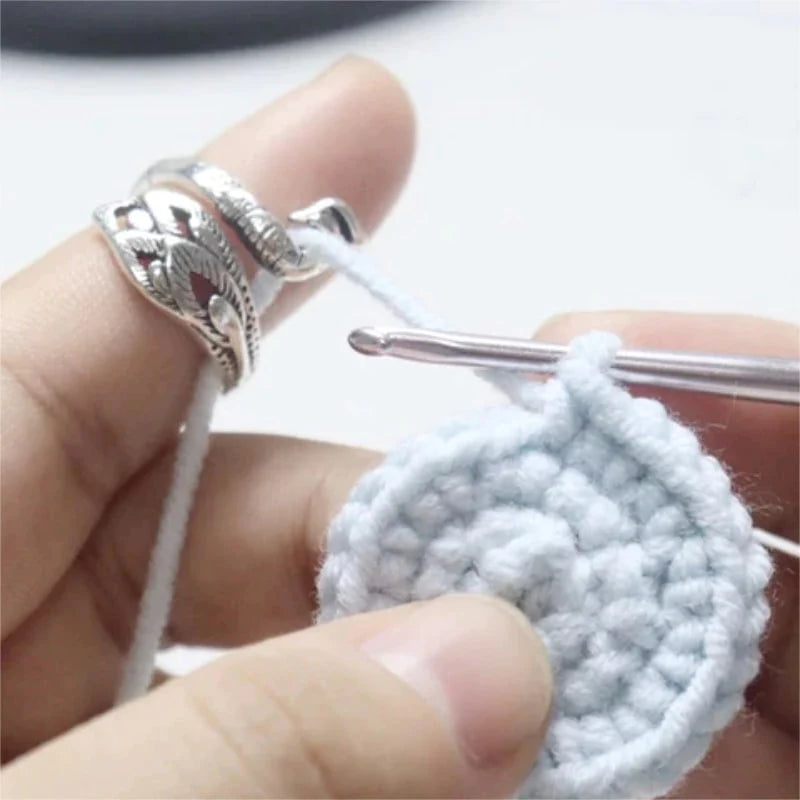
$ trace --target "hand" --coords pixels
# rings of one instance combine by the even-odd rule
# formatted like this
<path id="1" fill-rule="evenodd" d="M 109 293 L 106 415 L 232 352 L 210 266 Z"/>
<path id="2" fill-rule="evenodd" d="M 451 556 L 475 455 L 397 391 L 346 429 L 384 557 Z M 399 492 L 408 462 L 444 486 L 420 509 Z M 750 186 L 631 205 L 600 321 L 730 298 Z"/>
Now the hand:
<path id="1" fill-rule="evenodd" d="M 763 659 L 761 672 L 748 689 L 747 708 L 719 735 L 705 760 L 670 796 L 689 798 L 773 798 L 798 797 L 798 561 L 774 551 L 775 572 L 768 591 L 772 615 L 762 647 Z M 665 390 L 638 393 L 660 398 L 674 415 L 699 433 L 706 449 L 719 458 L 732 473 L 734 487 L 751 510 L 757 527 L 798 541 L 798 408 L 757 403 Z M 794 325 L 744 316 L 614 312 L 565 315 L 549 321 L 535 336 L 543 341 L 566 342 L 585 330 L 608 330 L 618 334 L 626 346 L 798 358 L 798 329 Z"/>
<path id="2" fill-rule="evenodd" d="M 3 754 L 14 761 L 2 774 L 6 796 L 499 796 L 511 793 L 534 760 L 549 707 L 550 677 L 538 640 L 507 605 L 477 598 L 449 598 L 279 636 L 307 625 L 313 610 L 312 575 L 325 528 L 356 479 L 379 457 L 330 445 L 258 436 L 215 436 L 194 511 L 169 631 L 174 641 L 242 648 L 189 677 L 168 682 L 140 700 L 106 714 L 119 679 L 171 464 L 176 432 L 201 355 L 184 330 L 145 303 L 131 302 L 131 292 L 95 233 L 83 233 L 7 284 L 3 296 Z M 402 182 L 409 162 L 413 126 L 406 98 L 388 75 L 364 62 L 351 60 L 210 144 L 204 156 L 237 174 L 280 214 L 324 194 L 341 194 L 373 228 Z M 784 671 L 758 679 L 751 713 L 723 734 L 706 764 L 681 788 L 685 796 L 779 796 L 796 786 L 796 759 L 789 734 L 798 724 L 780 711 L 796 708 L 796 654 L 796 570 L 779 570 L 775 592 L 780 601 L 765 659 Z M 705 442 L 742 475 L 761 474 L 745 497 L 780 511 L 758 519 L 760 526 L 782 533 L 797 531 L 796 412 L 676 394 L 663 397 L 690 423 L 709 426 Z M 630 345 L 750 351 L 755 344 L 775 354 L 794 354 L 794 329 L 737 320 L 716 328 L 711 318 L 615 317 L 599 320 L 574 316 L 553 322 L 538 336 L 562 340 L 587 326 L 617 329 Z M 309 290 L 295 286 L 270 313 L 273 325 Z M 95 313 L 75 315 L 92 302 Z"/>
<path id="3" fill-rule="evenodd" d="M 358 478 L 378 457 L 336 446 L 262 436 L 214 436 L 191 522 L 169 628 L 173 641 L 243 648 L 184 679 L 169 681 L 142 699 L 107 713 L 119 682 L 162 503 L 170 479 L 177 429 L 189 401 L 202 351 L 182 327 L 134 294 L 95 230 L 81 233 L 8 282 L 2 294 L 2 399 L 2 745 L 4 760 L 15 759 L 3 772 L 4 796 L 47 797 L 442 796 L 511 794 L 534 759 L 549 707 L 549 672 L 539 641 L 511 607 L 491 600 L 455 598 L 364 616 L 283 636 L 309 625 L 313 609 L 313 575 L 326 525 Z M 239 176 L 279 215 L 325 195 L 338 194 L 351 203 L 367 227 L 375 228 L 401 186 L 412 156 L 413 122 L 407 98 L 391 76 L 367 62 L 351 59 L 228 132 L 207 147 L 202 156 Z M 293 284 L 271 311 L 268 324 L 275 324 L 303 299 L 309 288 Z"/>

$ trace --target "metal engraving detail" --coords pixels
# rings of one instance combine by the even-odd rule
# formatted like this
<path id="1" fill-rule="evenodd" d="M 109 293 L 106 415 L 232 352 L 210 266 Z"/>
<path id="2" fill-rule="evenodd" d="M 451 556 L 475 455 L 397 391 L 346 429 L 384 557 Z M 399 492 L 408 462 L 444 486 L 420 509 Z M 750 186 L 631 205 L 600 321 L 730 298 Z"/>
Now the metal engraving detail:
<path id="1" fill-rule="evenodd" d="M 216 221 L 197 202 L 176 191 L 161 188 L 145 191 L 129 201 L 102 206 L 95 211 L 94 218 L 105 235 L 125 274 L 144 295 L 163 309 L 188 324 L 223 370 L 225 389 L 233 387 L 250 374 L 258 358 L 260 330 L 254 303 L 244 270 Z"/>
<path id="2" fill-rule="evenodd" d="M 328 267 L 295 244 L 279 220 L 259 204 L 256 198 L 222 168 L 184 158 L 158 161 L 137 181 L 132 199 L 98 208 L 93 215 L 128 278 L 147 298 L 172 315 L 187 323 L 222 369 L 226 391 L 251 374 L 257 360 L 261 327 L 244 268 L 221 226 L 211 212 L 215 212 L 259 266 L 284 281 L 305 281 Z M 289 222 L 328 231 L 353 244 L 363 240 L 356 216 L 345 202 L 328 197 L 290 215 Z"/>
<path id="3" fill-rule="evenodd" d="M 202 196 L 214 206 L 224 221 L 233 229 L 245 248 L 261 267 L 290 282 L 306 280 L 319 272 L 319 266 L 308 261 L 295 246 L 280 221 L 260 205 L 255 197 L 225 171 L 212 165 L 187 159 L 167 159 L 156 163 L 144 174 L 135 187 L 135 192 L 142 192 L 159 185 L 171 184 Z"/>

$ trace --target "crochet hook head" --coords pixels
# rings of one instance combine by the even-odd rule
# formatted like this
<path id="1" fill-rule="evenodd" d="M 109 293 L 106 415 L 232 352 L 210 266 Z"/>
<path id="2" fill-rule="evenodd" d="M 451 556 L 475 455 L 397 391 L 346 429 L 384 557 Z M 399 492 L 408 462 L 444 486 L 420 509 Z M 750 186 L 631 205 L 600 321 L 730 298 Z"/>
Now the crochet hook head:
<path id="1" fill-rule="evenodd" d="M 364 355 L 380 355 L 390 348 L 390 343 L 388 337 L 384 336 L 380 330 L 367 327 L 352 330 L 349 335 L 348 342 L 353 349 Z"/>
<path id="2" fill-rule="evenodd" d="M 694 353 L 673 351 L 623 349 L 618 352 L 610 370 L 612 376 L 623 383 L 645 385 L 785 404 L 798 404 L 800 400 L 800 362 L 790 359 Z M 368 355 L 379 355 L 432 363 L 521 371 L 544 374 L 554 373 L 558 361 L 568 352 L 566 346 L 525 340 L 417 329 L 391 329 L 359 328 L 350 334 L 349 343 L 358 352 Z"/>
<path id="3" fill-rule="evenodd" d="M 558 360 L 566 354 L 567 348 L 560 345 L 543 344 L 524 340 L 514 340 L 418 329 L 392 329 L 360 328 L 351 332 L 347 341 L 357 352 L 367 355 L 379 355 L 417 361 L 450 365 L 460 365 L 481 368 L 502 368 L 547 373 L 552 372 Z"/>

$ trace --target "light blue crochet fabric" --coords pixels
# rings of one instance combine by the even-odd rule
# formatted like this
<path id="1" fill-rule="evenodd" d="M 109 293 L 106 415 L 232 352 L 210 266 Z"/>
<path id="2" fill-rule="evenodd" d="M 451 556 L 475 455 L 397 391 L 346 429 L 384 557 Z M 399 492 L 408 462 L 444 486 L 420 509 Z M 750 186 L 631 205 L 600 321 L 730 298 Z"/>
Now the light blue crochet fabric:
<path id="1" fill-rule="evenodd" d="M 742 705 L 744 689 L 759 667 L 758 642 L 769 613 L 763 593 L 772 568 L 765 550 L 753 540 L 751 517 L 732 493 L 728 475 L 714 458 L 703 453 L 694 433 L 671 419 L 658 401 L 633 398 L 605 374 L 619 342 L 607 334 L 591 334 L 576 341 L 552 381 L 517 392 L 518 404 L 485 412 L 407 442 L 362 480 L 329 530 L 327 555 L 318 582 L 321 621 L 457 591 L 493 594 L 519 606 L 543 636 L 554 668 L 556 696 L 547 742 L 521 793 L 527 797 L 651 797 L 666 792 L 704 755 L 713 733 L 727 724 Z"/>
<path id="2" fill-rule="evenodd" d="M 725 726 L 743 704 L 743 690 L 759 669 L 759 641 L 769 614 L 764 592 L 772 566 L 765 549 L 753 539 L 752 522 L 719 462 L 703 452 L 693 432 L 671 419 L 660 402 L 633 397 L 609 378 L 607 371 L 620 342 L 609 334 L 595 333 L 577 339 L 552 380 L 540 385 L 503 371 L 479 373 L 508 395 L 513 404 L 450 423 L 434 433 L 410 440 L 360 481 L 329 530 L 327 552 L 318 578 L 319 622 L 457 591 L 493 594 L 519 606 L 544 638 L 554 672 L 555 700 L 547 742 L 520 793 L 528 798 L 651 797 L 666 793 L 703 757 L 714 733 Z M 440 321 L 382 276 L 366 256 L 323 231 L 293 231 L 295 243 L 341 272 L 409 323 L 422 327 L 443 327 Z"/>

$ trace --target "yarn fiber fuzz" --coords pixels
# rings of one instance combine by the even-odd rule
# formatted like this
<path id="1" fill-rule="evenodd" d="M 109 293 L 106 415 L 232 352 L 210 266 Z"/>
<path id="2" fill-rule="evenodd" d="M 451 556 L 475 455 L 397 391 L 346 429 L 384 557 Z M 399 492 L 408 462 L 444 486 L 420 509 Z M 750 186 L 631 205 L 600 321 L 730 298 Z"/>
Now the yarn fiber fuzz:
<path id="1" fill-rule="evenodd" d="M 519 606 L 544 639 L 556 678 L 553 717 L 546 742 L 521 791 L 525 797 L 652 797 L 666 792 L 703 757 L 714 733 L 726 725 L 743 704 L 743 691 L 759 669 L 759 640 L 769 615 L 764 590 L 771 572 L 770 558 L 753 538 L 751 518 L 732 491 L 727 473 L 713 457 L 704 453 L 694 433 L 669 417 L 660 402 L 633 397 L 611 380 L 607 371 L 620 342 L 608 334 L 590 334 L 575 341 L 551 381 L 520 387 L 515 403 L 446 425 L 437 432 L 415 438 L 389 455 L 382 465 L 362 479 L 329 530 L 327 554 L 318 579 L 319 621 L 455 592 L 487 593 Z"/>

